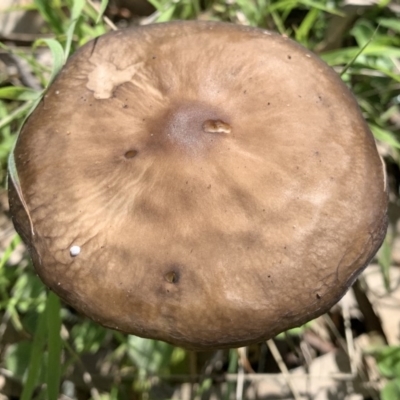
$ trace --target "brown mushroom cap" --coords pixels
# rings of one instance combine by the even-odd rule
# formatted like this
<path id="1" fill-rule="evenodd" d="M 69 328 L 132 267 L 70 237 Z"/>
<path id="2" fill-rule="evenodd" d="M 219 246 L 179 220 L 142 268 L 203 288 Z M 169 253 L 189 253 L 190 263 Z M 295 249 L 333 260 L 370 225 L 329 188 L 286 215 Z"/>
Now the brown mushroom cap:
<path id="1" fill-rule="evenodd" d="M 107 34 L 83 46 L 68 62 L 20 133 L 14 154 L 22 191 L 32 222 L 33 236 L 28 217 L 12 184 L 10 188 L 10 204 L 16 228 L 30 248 L 36 270 L 46 284 L 71 305 L 102 325 L 140 336 L 159 339 L 194 349 L 231 347 L 261 341 L 322 314 L 338 301 L 379 248 L 386 230 L 387 197 L 383 166 L 373 138 L 352 95 L 333 70 L 309 51 L 290 40 L 267 31 L 223 23 L 199 22 L 177 22 L 143 27 Z"/>

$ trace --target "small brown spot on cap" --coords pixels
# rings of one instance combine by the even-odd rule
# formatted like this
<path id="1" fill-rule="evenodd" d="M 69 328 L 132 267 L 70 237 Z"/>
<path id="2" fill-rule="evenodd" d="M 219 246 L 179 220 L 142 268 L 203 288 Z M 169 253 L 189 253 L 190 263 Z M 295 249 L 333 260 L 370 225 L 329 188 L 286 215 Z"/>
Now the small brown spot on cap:
<path id="1" fill-rule="evenodd" d="M 124 156 L 125 158 L 130 159 L 135 157 L 138 153 L 138 151 L 133 149 L 128 151 L 124 154 Z"/>

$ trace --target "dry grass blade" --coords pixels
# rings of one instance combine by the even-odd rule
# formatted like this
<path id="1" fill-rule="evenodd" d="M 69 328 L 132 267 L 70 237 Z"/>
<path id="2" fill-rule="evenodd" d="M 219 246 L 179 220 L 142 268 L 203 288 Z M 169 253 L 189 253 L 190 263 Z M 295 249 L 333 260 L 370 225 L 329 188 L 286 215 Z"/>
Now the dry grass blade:
<path id="1" fill-rule="evenodd" d="M 91 0 L 87 0 L 87 2 L 96 12 L 100 14 L 102 10 L 101 9 L 101 4 L 98 3 Z M 106 24 L 108 26 L 113 30 L 115 31 L 119 29 L 118 28 L 108 17 L 103 15 L 102 18 Z"/>
<path id="2" fill-rule="evenodd" d="M 292 393 L 295 400 L 301 400 L 301 397 L 299 393 L 293 383 L 291 379 L 290 373 L 286 365 L 283 360 L 279 351 L 273 339 L 269 339 L 266 343 L 277 364 L 285 379 L 288 386 Z"/>

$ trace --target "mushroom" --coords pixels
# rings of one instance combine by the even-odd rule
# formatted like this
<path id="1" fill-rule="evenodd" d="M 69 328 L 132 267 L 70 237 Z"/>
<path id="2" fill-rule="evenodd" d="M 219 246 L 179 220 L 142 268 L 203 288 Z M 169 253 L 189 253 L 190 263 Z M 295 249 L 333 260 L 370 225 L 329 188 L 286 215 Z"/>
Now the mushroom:
<path id="1" fill-rule="evenodd" d="M 191 21 L 151 25 L 109 33 L 86 44 L 71 57 L 21 131 L 14 153 L 19 182 L 10 181 L 10 205 L 15 227 L 28 246 L 37 272 L 46 285 L 74 308 L 104 326 L 148 338 L 160 339 L 193 350 L 236 347 L 264 340 L 322 314 L 337 302 L 367 265 L 382 243 L 387 227 L 387 194 L 384 168 L 372 136 L 354 98 L 334 71 L 308 50 L 285 37 L 264 30 L 224 23 Z"/>

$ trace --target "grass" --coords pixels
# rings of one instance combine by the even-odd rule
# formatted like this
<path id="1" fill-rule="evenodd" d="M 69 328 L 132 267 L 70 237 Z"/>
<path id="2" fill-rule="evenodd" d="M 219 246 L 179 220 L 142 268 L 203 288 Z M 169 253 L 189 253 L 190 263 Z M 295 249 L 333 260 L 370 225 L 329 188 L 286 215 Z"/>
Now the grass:
<path id="1" fill-rule="evenodd" d="M 202 375 L 193 397 L 199 398 L 208 391 L 213 381 L 206 371 L 236 373 L 242 364 L 236 350 L 215 354 L 203 361 L 200 356 L 163 343 L 109 331 L 80 317 L 67 307 L 61 306 L 57 296 L 48 293 L 36 276 L 26 256 L 14 263 L 11 258 L 19 247 L 20 239 L 14 235 L 7 243 L 0 262 L 0 288 L 2 367 L 14 380 L 21 383 L 21 399 L 58 399 L 61 393 L 75 399 L 78 392 L 96 400 L 139 398 L 148 399 L 158 376 L 185 375 L 189 376 Z M 391 202 L 398 205 L 399 198 L 397 177 L 400 163 L 400 11 L 388 1 L 381 1 L 373 6 L 357 6 L 356 16 L 337 1 L 298 0 L 203 0 L 149 0 L 155 11 L 140 22 L 161 22 L 176 19 L 202 19 L 227 21 L 275 30 L 296 40 L 317 53 L 340 74 L 345 82 L 355 94 L 390 169 Z M 40 14 L 44 21 L 42 32 L 46 37 L 32 38 L 28 46 L 20 46 L 5 37 L 0 46 L 1 53 L 24 61 L 24 72 L 33 78 L 34 85 L 26 84 L 27 79 L 17 79 L 7 76 L 0 81 L 0 178 L 4 192 L 8 165 L 12 180 L 18 184 L 18 177 L 13 166 L 12 148 L 21 125 L 69 56 L 82 44 L 112 29 L 114 23 L 122 25 L 124 21 L 107 6 L 107 1 L 96 2 L 81 0 L 36 0 L 25 7 Z M 382 391 L 382 399 L 389 400 L 400 397 L 400 373 L 398 360 L 399 348 L 386 347 L 377 353 L 378 364 L 388 383 Z M 395 232 L 386 240 L 379 259 L 386 285 L 390 287 L 391 245 Z M 235 397 L 236 385 L 229 383 L 221 394 L 222 398 L 229 399 Z M 50 68 L 38 60 L 39 55 L 45 53 L 46 47 L 50 50 L 52 61 Z M 103 375 L 95 376 L 99 369 L 90 369 L 89 356 L 100 364 Z M 4 340 L 6 331 L 13 331 L 11 343 Z M 292 333 L 296 337 L 301 337 L 303 330 Z M 345 29 L 337 28 L 343 22 Z"/>

